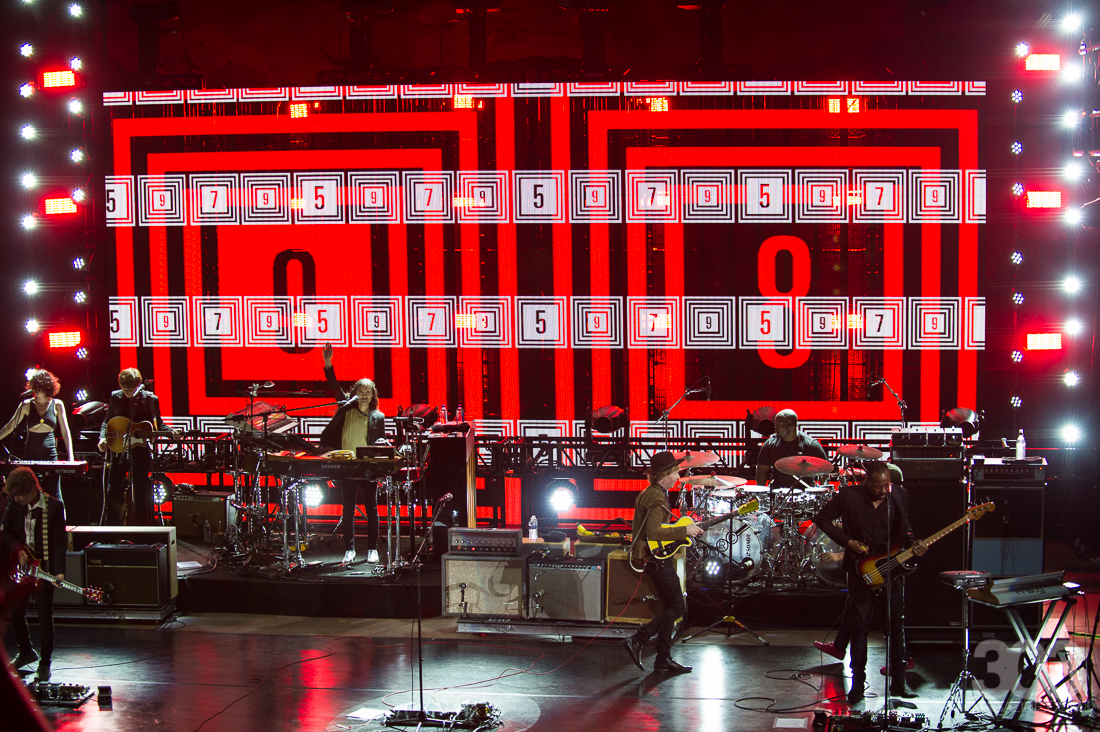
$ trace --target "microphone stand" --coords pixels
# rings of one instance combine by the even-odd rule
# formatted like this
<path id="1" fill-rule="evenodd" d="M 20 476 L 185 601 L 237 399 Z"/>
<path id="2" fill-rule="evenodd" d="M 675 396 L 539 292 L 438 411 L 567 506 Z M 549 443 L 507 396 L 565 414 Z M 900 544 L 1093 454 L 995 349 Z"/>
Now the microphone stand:
<path id="1" fill-rule="evenodd" d="M 670 414 L 689 394 L 706 392 L 706 388 L 696 389 L 698 388 L 689 388 L 678 398 L 672 406 L 667 408 L 662 412 L 657 421 L 664 422 L 663 432 L 664 438 L 664 447 L 667 452 L 668 448 L 668 418 Z M 701 377 L 692 385 L 695 386 L 706 377 Z"/>
<path id="2" fill-rule="evenodd" d="M 428 722 L 424 704 L 423 657 L 422 628 L 421 579 L 421 569 L 423 562 L 422 554 L 427 545 L 431 532 L 425 532 L 413 556 L 412 561 L 416 576 L 416 603 L 417 625 L 417 642 L 419 685 L 419 710 L 417 716 L 418 728 Z M 445 495 L 438 500 L 433 508 L 432 515 L 435 516 L 443 506 L 450 499 Z"/>
<path id="3" fill-rule="evenodd" d="M 903 430 L 907 425 L 906 414 L 907 404 L 892 388 L 884 378 L 877 380 L 876 384 L 881 384 L 893 395 L 897 402 L 897 405 L 900 411 Z"/>

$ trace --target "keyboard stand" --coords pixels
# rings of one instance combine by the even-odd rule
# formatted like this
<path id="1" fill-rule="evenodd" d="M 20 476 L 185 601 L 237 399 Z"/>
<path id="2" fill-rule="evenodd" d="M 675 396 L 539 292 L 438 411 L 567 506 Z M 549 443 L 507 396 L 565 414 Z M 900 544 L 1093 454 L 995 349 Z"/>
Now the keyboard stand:
<path id="1" fill-rule="evenodd" d="M 1006 720 L 1006 714 L 1013 701 L 1017 706 L 1011 720 L 1017 722 L 1037 680 L 1054 709 L 1059 712 L 1067 712 L 1067 702 L 1060 699 L 1055 686 L 1046 670 L 1046 665 L 1055 648 L 1057 639 L 1067 620 L 1068 612 L 1077 602 L 1075 594 L 1050 600 L 1048 608 L 1040 623 L 1037 638 L 1033 638 L 1018 612 L 1018 608 L 1029 603 L 1025 602 L 1008 605 L 995 605 L 975 599 L 971 601 L 1001 610 L 1008 619 L 1022 647 L 1023 667 L 1006 696 L 995 718 L 1000 721 Z M 1045 649 L 1040 647 L 1043 631 L 1061 606 L 1055 627 Z M 1017 699 L 1017 689 L 1022 689 Z M 1027 678 L 1027 686 L 1022 686 Z"/>

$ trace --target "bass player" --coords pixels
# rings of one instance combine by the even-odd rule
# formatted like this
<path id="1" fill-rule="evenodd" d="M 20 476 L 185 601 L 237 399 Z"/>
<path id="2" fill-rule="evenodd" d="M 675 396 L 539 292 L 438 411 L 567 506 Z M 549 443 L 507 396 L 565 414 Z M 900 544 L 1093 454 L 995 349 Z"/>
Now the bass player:
<path id="1" fill-rule="evenodd" d="M 918 557 L 927 552 L 927 545 L 913 539 L 908 512 L 908 493 L 900 486 L 892 486 L 890 472 L 885 462 L 866 462 L 866 480 L 856 486 L 844 487 L 814 516 L 814 524 L 845 550 L 843 564 L 846 571 L 849 596 L 846 613 L 850 634 L 852 685 L 846 697 L 851 705 L 863 700 L 866 681 L 867 637 L 872 617 L 890 634 L 887 668 L 890 675 L 890 694 L 910 699 L 918 695 L 908 687 L 905 678 L 904 589 L 901 578 L 879 591 L 872 590 L 859 575 L 857 560 L 861 555 L 889 552 L 891 544 L 911 546 Z M 843 529 L 833 523 L 841 518 Z"/>

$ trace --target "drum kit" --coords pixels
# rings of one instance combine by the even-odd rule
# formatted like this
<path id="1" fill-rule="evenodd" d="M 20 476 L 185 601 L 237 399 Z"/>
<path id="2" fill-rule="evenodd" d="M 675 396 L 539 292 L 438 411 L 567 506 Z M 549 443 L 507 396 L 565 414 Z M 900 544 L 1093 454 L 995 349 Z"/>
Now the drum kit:
<path id="1" fill-rule="evenodd" d="M 680 510 L 700 521 L 725 514 L 754 499 L 759 503 L 758 511 L 711 526 L 692 546 L 688 554 L 689 575 L 706 585 L 732 587 L 758 585 L 771 589 L 798 588 L 816 586 L 844 587 L 847 581 L 842 567 L 843 549 L 813 523 L 813 518 L 841 487 L 858 483 L 863 478 L 862 461 L 882 459 L 882 451 L 863 445 L 848 445 L 837 448 L 835 461 L 809 456 L 790 456 L 776 461 L 774 469 L 795 479 L 791 487 L 754 485 L 744 478 L 729 475 L 697 474 L 720 462 L 718 455 L 708 452 L 675 453 L 677 458 L 684 458 L 680 468 L 697 473 L 681 479 Z"/>

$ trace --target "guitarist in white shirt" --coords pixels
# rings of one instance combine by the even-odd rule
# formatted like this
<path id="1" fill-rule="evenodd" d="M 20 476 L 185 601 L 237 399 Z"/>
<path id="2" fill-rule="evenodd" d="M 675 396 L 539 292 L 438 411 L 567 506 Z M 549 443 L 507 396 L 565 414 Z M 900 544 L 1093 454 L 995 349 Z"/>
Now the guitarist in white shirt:
<path id="1" fill-rule="evenodd" d="M 904 674 L 905 668 L 904 602 L 903 580 L 899 579 L 880 592 L 873 591 L 858 574 L 857 561 L 862 554 L 888 552 L 891 543 L 912 546 L 917 557 L 928 551 L 922 542 L 914 542 L 908 515 L 908 492 L 900 486 L 892 486 L 890 472 L 885 462 L 865 462 L 867 478 L 864 482 L 856 486 L 842 488 L 814 517 L 814 524 L 845 550 L 843 564 L 847 573 L 849 595 L 845 612 L 850 631 L 852 686 L 847 695 L 849 705 L 863 700 L 866 681 L 867 635 L 873 616 L 884 627 L 889 616 L 890 655 L 887 664 L 891 679 L 890 691 L 892 695 L 908 698 L 917 696 L 907 685 Z M 841 518 L 843 529 L 833 523 Z M 889 615 L 885 606 L 889 597 Z"/>
<path id="2" fill-rule="evenodd" d="M 661 525 L 674 521 L 668 502 L 667 492 L 676 482 L 682 458 L 677 459 L 671 452 L 663 451 L 654 454 L 651 460 L 648 487 L 640 492 L 635 502 L 633 524 L 633 539 L 630 558 L 632 566 L 640 572 L 642 565 L 653 580 L 664 611 L 622 643 L 636 666 L 642 671 L 641 654 L 647 642 L 655 641 L 657 653 L 654 670 L 678 673 L 691 672 L 691 667 L 680 664 L 671 657 L 672 634 L 676 619 L 685 615 L 686 605 L 676 568 L 676 557 L 661 560 L 653 557 L 648 548 L 648 540 L 679 541 L 705 533 L 698 524 L 674 527 Z"/>
<path id="3" fill-rule="evenodd" d="M 41 566 L 60 580 L 64 579 L 66 551 L 65 515 L 64 504 L 41 490 L 35 474 L 25 466 L 11 471 L 3 488 L 9 499 L 0 527 L 5 543 L 9 549 L 16 545 L 24 545 L 33 557 L 41 558 Z M 35 589 L 35 600 L 41 636 L 41 653 L 36 676 L 38 681 L 48 681 L 54 643 L 53 609 L 54 585 L 40 580 Z M 17 670 L 32 663 L 39 658 L 32 645 L 25 615 L 26 598 L 16 602 L 11 615 L 11 624 L 19 649 L 12 666 Z"/>

